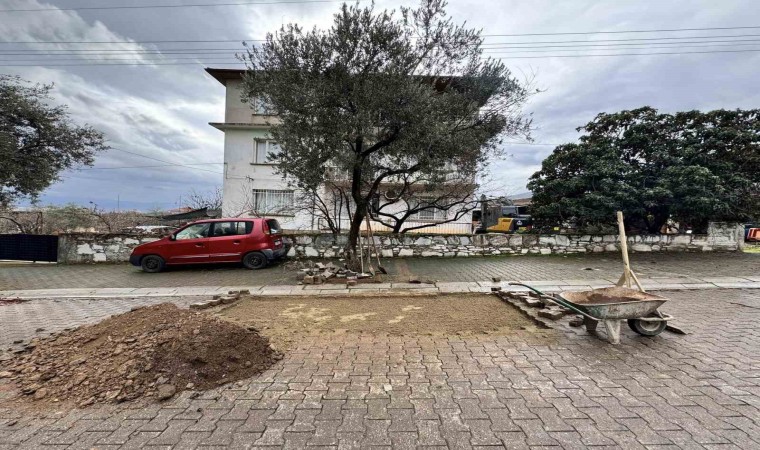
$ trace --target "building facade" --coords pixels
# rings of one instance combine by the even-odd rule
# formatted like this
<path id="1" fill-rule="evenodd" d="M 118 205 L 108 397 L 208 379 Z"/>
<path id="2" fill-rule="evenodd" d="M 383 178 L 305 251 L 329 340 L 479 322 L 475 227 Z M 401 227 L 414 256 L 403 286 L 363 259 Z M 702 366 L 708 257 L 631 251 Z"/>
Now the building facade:
<path id="1" fill-rule="evenodd" d="M 222 215 L 227 217 L 267 216 L 277 218 L 285 230 L 325 230 L 327 225 L 316 210 L 303 204 L 301 195 L 290 187 L 267 157 L 280 149 L 268 133 L 270 125 L 277 117 L 264 115 L 264 110 L 241 101 L 243 71 L 236 69 L 217 69 L 209 68 L 205 71 L 226 87 L 224 122 L 212 122 L 211 125 L 224 133 L 224 170 Z M 465 214 L 454 221 L 448 221 L 454 214 L 439 210 L 424 210 L 408 220 L 406 225 L 411 227 L 428 224 L 435 225 L 418 230 L 425 233 L 456 233 L 469 234 L 472 230 L 471 214 Z M 371 229 L 378 231 L 388 231 L 387 227 L 375 221 Z M 387 193 L 392 191 L 392 185 L 381 188 L 383 198 L 388 198 Z M 347 217 L 343 217 L 341 229 L 348 229 Z M 393 212 L 395 206 L 391 205 L 383 210 Z M 399 204 L 397 211 L 405 209 Z M 330 198 L 328 192 L 322 198 Z"/>

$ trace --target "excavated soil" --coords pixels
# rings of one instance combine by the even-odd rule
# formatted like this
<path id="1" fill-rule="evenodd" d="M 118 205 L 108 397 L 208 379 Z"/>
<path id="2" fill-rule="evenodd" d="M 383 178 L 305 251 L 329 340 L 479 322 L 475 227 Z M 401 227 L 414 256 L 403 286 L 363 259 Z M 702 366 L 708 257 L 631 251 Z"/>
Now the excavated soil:
<path id="1" fill-rule="evenodd" d="M 587 305 L 618 303 L 647 300 L 659 299 L 659 297 L 636 290 L 623 287 L 612 287 L 608 288 L 595 289 L 590 291 L 572 292 L 562 292 L 563 297 L 572 302 L 579 304 L 589 304 Z"/>
<path id="2" fill-rule="evenodd" d="M 251 297 L 243 299 L 219 312 L 221 317 L 239 324 L 253 327 L 269 337 L 277 349 L 287 349 L 293 347 L 306 335 L 349 332 L 358 333 L 385 333 L 393 335 L 435 335 L 511 334 L 517 330 L 534 329 L 534 324 L 513 307 L 493 295 L 467 295 L 404 296 L 396 297 L 369 296 L 351 297 Z"/>
<path id="3" fill-rule="evenodd" d="M 109 318 L 97 324 L 62 333 L 34 342 L 31 350 L 10 361 L 10 367 L 1 373 L 15 383 L 23 399 L 32 399 L 39 403 L 72 403 L 81 407 L 96 403 L 114 403 L 141 398 L 166 399 L 185 389 L 205 389 L 252 376 L 270 367 L 280 356 L 270 347 L 268 339 L 255 332 L 207 314 L 181 309 L 171 303 L 141 308 Z"/>

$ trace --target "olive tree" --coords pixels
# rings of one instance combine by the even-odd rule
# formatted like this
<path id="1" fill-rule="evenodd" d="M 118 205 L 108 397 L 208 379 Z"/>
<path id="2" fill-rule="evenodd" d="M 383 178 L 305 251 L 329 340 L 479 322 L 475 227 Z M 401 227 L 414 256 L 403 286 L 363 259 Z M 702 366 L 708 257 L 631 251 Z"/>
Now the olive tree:
<path id="1" fill-rule="evenodd" d="M 309 191 L 318 187 L 333 173 L 340 173 L 349 180 L 352 207 L 346 251 L 347 259 L 355 262 L 360 227 L 381 184 L 393 177 L 432 173 L 444 166 L 454 167 L 463 176 L 473 175 L 494 156 L 499 154 L 501 138 L 513 135 L 527 135 L 531 121 L 520 112 L 529 91 L 500 60 L 483 57 L 481 31 L 456 24 L 445 14 L 445 0 L 423 0 L 418 8 L 395 11 L 376 11 L 374 5 L 366 7 L 342 5 L 330 28 L 306 30 L 296 24 L 285 25 L 261 44 L 248 47 L 243 58 L 247 67 L 243 83 L 243 100 L 265 104 L 272 114 L 271 133 L 283 150 L 273 159 L 280 173 L 297 189 Z"/>
<path id="2" fill-rule="evenodd" d="M 92 165 L 95 153 L 109 148 L 105 145 L 103 134 L 86 125 L 80 126 L 73 124 L 65 107 L 50 105 L 52 85 L 32 85 L 16 77 L 0 74 L 0 206 L 6 206 L 25 197 L 36 199 L 38 195 L 58 179 L 61 171 L 80 165 Z"/>

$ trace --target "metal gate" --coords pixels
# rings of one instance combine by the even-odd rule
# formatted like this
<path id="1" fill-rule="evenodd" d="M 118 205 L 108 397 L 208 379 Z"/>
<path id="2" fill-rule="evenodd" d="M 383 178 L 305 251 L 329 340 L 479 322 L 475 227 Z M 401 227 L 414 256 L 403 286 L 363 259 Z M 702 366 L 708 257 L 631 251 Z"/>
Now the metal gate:
<path id="1" fill-rule="evenodd" d="M 56 262 L 58 251 L 58 236 L 46 235 L 14 234 L 0 234 L 0 260 L 41 261 Z"/>

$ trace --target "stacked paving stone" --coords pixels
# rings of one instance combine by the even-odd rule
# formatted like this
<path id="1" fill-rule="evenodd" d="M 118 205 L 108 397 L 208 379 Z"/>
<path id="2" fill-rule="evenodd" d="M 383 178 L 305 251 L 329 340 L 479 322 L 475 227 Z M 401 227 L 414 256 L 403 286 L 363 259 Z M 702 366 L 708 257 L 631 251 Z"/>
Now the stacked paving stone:
<path id="1" fill-rule="evenodd" d="M 216 306 L 231 304 L 239 300 L 242 295 L 250 295 L 250 291 L 246 289 L 244 290 L 233 290 L 229 291 L 227 295 L 214 295 L 211 300 L 190 304 L 190 309 L 205 309 L 210 308 Z"/>
<path id="2" fill-rule="evenodd" d="M 542 299 L 535 292 L 500 292 L 499 297 L 517 306 L 533 318 L 539 317 L 556 321 L 568 314 L 572 314 L 572 311 L 558 305 Z"/>
<path id="3" fill-rule="evenodd" d="M 345 279 L 347 286 L 351 286 L 356 285 L 359 279 L 368 278 L 373 276 L 365 273 L 359 273 L 345 268 L 341 268 L 332 263 L 324 264 L 320 262 L 315 263 L 311 262 L 308 267 L 302 267 L 299 271 L 299 282 L 305 285 L 315 285 L 323 284 L 329 280 L 334 279 Z"/>

